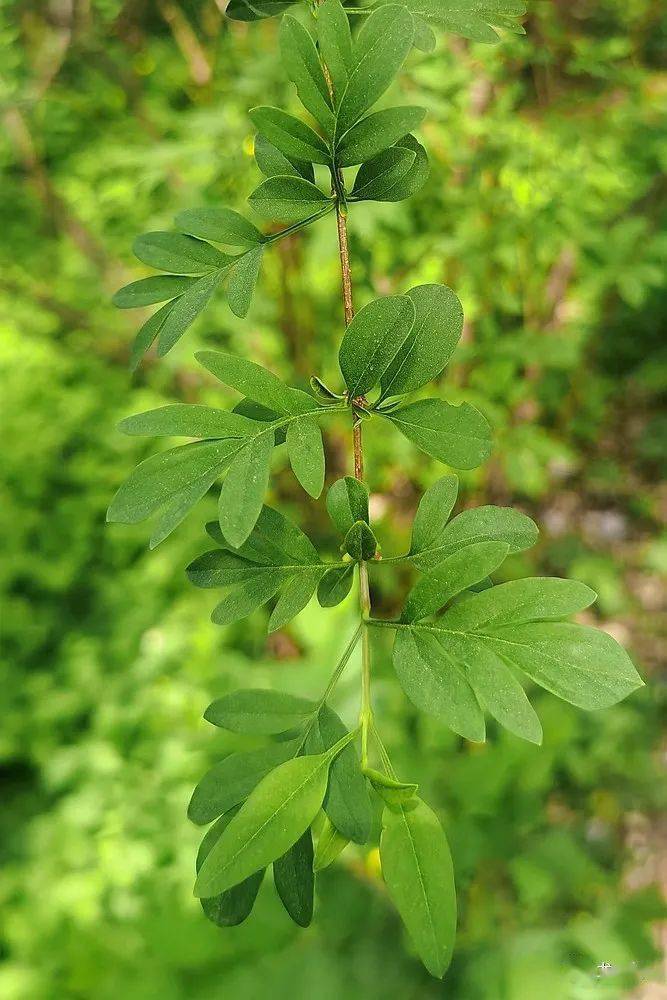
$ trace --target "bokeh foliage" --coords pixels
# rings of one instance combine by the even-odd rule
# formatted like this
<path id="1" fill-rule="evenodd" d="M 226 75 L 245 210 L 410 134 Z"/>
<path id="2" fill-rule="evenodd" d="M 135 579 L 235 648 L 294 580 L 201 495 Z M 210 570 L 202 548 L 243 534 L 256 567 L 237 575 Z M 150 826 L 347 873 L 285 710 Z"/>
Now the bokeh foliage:
<path id="1" fill-rule="evenodd" d="M 423 793 L 438 810 L 451 840 L 463 913 L 458 949 L 446 984 L 434 983 L 399 946 L 400 926 L 383 898 L 375 851 L 353 852 L 329 873 L 314 927 L 298 936 L 268 890 L 248 925 L 222 935 L 205 922 L 190 894 L 196 833 L 184 816 L 191 787 L 207 766 L 241 740 L 208 731 L 199 714 L 212 698 L 236 686 L 269 686 L 316 695 L 354 617 L 347 604 L 325 615 L 315 606 L 267 642 L 262 614 L 222 632 L 207 621 L 210 600 L 174 571 L 207 547 L 194 517 L 155 553 L 147 552 L 145 526 L 105 528 L 104 511 L 115 488 L 154 445 L 119 436 L 114 424 L 129 413 L 177 400 L 223 403 L 220 389 L 192 360 L 196 347 L 228 348 L 268 365 L 296 384 L 315 372 L 333 381 L 342 323 L 332 224 L 285 244 L 268 262 L 249 321 L 237 321 L 219 301 L 158 367 L 149 361 L 132 384 L 126 368 L 135 321 L 109 305 L 115 287 L 148 273 L 128 253 L 135 232 L 169 227 L 175 213 L 196 204 L 242 204 L 257 181 L 247 109 L 267 99 L 288 108 L 295 98 L 275 59 L 276 22 L 232 26 L 213 0 L 22 2 L 0 10 L 2 136 L 0 317 L 4 447 L 1 518 L 3 543 L 2 757 L 0 995 L 11 999 L 253 997 L 269 983 L 276 997 L 459 997 L 465 1000 L 619 996 L 655 958 L 649 927 L 661 910 L 650 879 L 661 803 L 657 754 L 661 588 L 667 554 L 658 532 L 664 453 L 665 319 L 665 81 L 660 69 L 667 29 L 661 5 L 653 0 L 537 3 L 526 22 L 527 37 L 506 36 L 494 49 L 442 37 L 433 55 L 412 55 L 407 72 L 408 98 L 431 108 L 423 129 L 434 166 L 425 190 L 401 206 L 355 205 L 350 223 L 359 303 L 430 280 L 454 286 L 466 307 L 465 345 L 446 374 L 448 398 L 474 401 L 498 429 L 493 462 L 463 479 L 463 503 L 519 504 L 543 526 L 540 546 L 506 565 L 510 576 L 539 572 L 576 576 L 599 591 L 598 622 L 628 645 L 649 686 L 622 706 L 591 716 L 534 691 L 546 744 L 537 750 L 497 730 L 484 746 L 471 746 L 411 709 L 393 677 L 383 635 L 376 638 L 375 671 L 392 754 L 402 774 L 418 759 Z M 406 542 L 415 499 L 441 472 L 396 435 L 367 434 L 368 474 L 386 555 Z M 281 473 L 274 494 L 324 548 L 334 543 L 322 513 Z M 388 570 L 376 579 L 377 605 L 395 614 L 401 581 Z M 347 436 L 328 436 L 332 479 L 349 471 Z M 339 710 L 351 722 L 358 708 L 354 669 L 339 694 Z M 596 965 L 607 961 L 615 974 L 596 981 Z"/>

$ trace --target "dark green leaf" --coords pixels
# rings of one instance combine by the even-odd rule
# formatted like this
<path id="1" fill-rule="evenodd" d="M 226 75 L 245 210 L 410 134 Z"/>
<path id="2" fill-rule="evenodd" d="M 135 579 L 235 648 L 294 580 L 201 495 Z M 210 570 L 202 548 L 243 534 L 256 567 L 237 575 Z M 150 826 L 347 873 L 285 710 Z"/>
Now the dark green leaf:
<path id="1" fill-rule="evenodd" d="M 287 387 L 276 375 L 264 368 L 244 358 L 222 352 L 202 351 L 195 354 L 196 359 L 221 382 L 274 411 L 277 415 L 284 416 L 312 412 L 318 409 L 317 401 L 311 396 L 299 390 Z"/>
<path id="2" fill-rule="evenodd" d="M 434 23 L 448 31 L 458 34 L 473 41 L 493 44 L 498 42 L 499 38 L 492 25 L 518 30 L 514 19 L 526 14 L 526 4 L 521 0 L 402 0 L 412 13 Z"/>
<path id="3" fill-rule="evenodd" d="M 150 349 L 173 307 L 175 300 L 168 302 L 153 314 L 142 326 L 136 336 L 131 349 L 130 366 L 131 371 L 135 371 L 146 352 Z"/>
<path id="4" fill-rule="evenodd" d="M 131 283 L 118 290 L 114 295 L 112 301 L 115 306 L 125 309 L 142 307 L 170 300 L 182 295 L 197 283 L 196 278 L 173 275 L 160 275 L 139 280 Z"/>
<path id="5" fill-rule="evenodd" d="M 342 534 L 346 534 L 355 522 L 360 521 L 369 522 L 369 492 L 366 484 L 352 477 L 345 477 L 334 483 L 328 492 L 326 502 L 327 510 L 334 525 Z"/>
<path id="6" fill-rule="evenodd" d="M 344 551 L 348 553 L 354 561 L 368 560 L 373 558 L 377 550 L 377 540 L 372 530 L 365 521 L 359 520 L 353 524 L 347 533 L 343 545 Z"/>
<path id="7" fill-rule="evenodd" d="M 204 825 L 211 822 L 224 813 L 243 802 L 263 777 L 277 766 L 295 755 L 299 745 L 298 741 L 275 743 L 258 750 L 231 754 L 208 771 L 195 788 L 188 807 L 188 818 L 197 825 Z"/>
<path id="8" fill-rule="evenodd" d="M 385 200 L 385 193 L 393 191 L 395 183 L 403 177 L 411 168 L 415 160 L 415 154 L 405 149 L 394 147 L 387 150 L 363 164 L 356 177 L 351 196 L 351 200 L 373 200 L 380 201 Z"/>
<path id="9" fill-rule="evenodd" d="M 391 296 L 372 301 L 358 312 L 347 328 L 339 352 L 339 364 L 351 398 L 362 396 L 376 386 L 409 335 L 415 319 L 415 308 L 411 299 L 406 296 Z"/>
<path id="10" fill-rule="evenodd" d="M 171 349 L 203 310 L 217 288 L 222 278 L 222 272 L 217 271 L 196 280 L 194 284 L 175 302 L 160 330 L 158 337 L 158 356 L 163 357 Z"/>
<path id="11" fill-rule="evenodd" d="M 328 69 L 332 83 L 335 101 L 339 103 L 354 65 L 353 46 L 348 17 L 339 0 L 325 0 L 317 10 L 318 37 L 320 50 L 323 61 Z"/>
<path id="12" fill-rule="evenodd" d="M 285 692 L 260 689 L 240 689 L 214 701 L 206 710 L 203 717 L 213 725 L 235 732 L 262 735 L 271 735 L 285 732 L 303 725 L 316 706 L 312 702 Z"/>
<path id="13" fill-rule="evenodd" d="M 235 315 L 241 318 L 245 317 L 249 310 L 260 270 L 263 252 L 263 247 L 259 246 L 243 255 L 230 270 L 227 286 L 227 297 L 230 308 Z"/>
<path id="14" fill-rule="evenodd" d="M 194 560 L 188 567 L 186 572 L 191 583 L 200 588 L 207 589 L 225 586 L 233 586 L 261 576 L 266 576 L 273 568 L 243 558 L 235 552 L 223 550 L 214 550 L 206 553 Z"/>
<path id="15" fill-rule="evenodd" d="M 443 628 L 464 632 L 480 631 L 511 624 L 518 625 L 533 621 L 562 619 L 591 605 L 596 599 L 596 593 L 585 585 L 578 582 L 557 578 L 540 578 L 536 577 L 511 581 L 474 595 L 449 609 L 438 621 Z"/>
<path id="16" fill-rule="evenodd" d="M 258 131 L 286 156 L 292 159 L 314 163 L 329 164 L 331 160 L 331 154 L 325 141 L 309 126 L 294 116 L 275 107 L 262 106 L 252 109 L 249 114 Z"/>
<path id="17" fill-rule="evenodd" d="M 420 799 L 415 804 L 405 805 L 396 810 L 386 808 L 383 813 L 380 852 L 383 875 L 391 898 L 408 930 L 417 951 L 427 970 L 435 977 L 442 978 L 450 964 L 456 929 L 456 899 L 452 860 L 445 835 L 436 816 Z"/>
<path id="18" fill-rule="evenodd" d="M 314 899 L 313 845 L 309 828 L 296 843 L 281 857 L 274 861 L 273 868 L 275 887 L 287 913 L 298 926 L 307 927 L 312 922 Z"/>
<path id="19" fill-rule="evenodd" d="M 249 200 L 254 210 L 264 219 L 288 222 L 300 222 L 319 215 L 334 205 L 330 198 L 311 182 L 299 177 L 277 176 L 265 180 L 250 196 Z"/>
<path id="20" fill-rule="evenodd" d="M 427 489 L 420 500 L 413 524 L 410 553 L 415 554 L 434 549 L 438 543 L 448 521 L 457 498 L 458 492 L 458 478 L 454 475 L 446 475 Z"/>
<path id="21" fill-rule="evenodd" d="M 284 176 L 290 176 L 301 177 L 313 183 L 315 179 L 312 164 L 304 161 L 292 160 L 287 157 L 263 136 L 257 134 L 254 145 L 254 153 L 257 164 L 262 173 L 267 177 Z"/>
<path id="22" fill-rule="evenodd" d="M 238 414 L 199 404 L 171 404 L 128 417 L 120 422 L 119 430 L 128 435 L 149 436 L 179 436 L 203 438 L 240 438 L 254 435 L 261 427 L 258 423 Z"/>
<path id="23" fill-rule="evenodd" d="M 255 226 L 239 213 L 228 208 L 202 208 L 183 211 L 176 216 L 175 224 L 182 231 L 203 240 L 210 240 L 227 246 L 244 249 L 253 248 L 264 241 L 264 236 Z"/>
<path id="24" fill-rule="evenodd" d="M 415 161 L 407 172 L 399 179 L 395 181 L 392 187 L 384 192 L 382 200 L 386 202 L 397 202 L 411 197 L 421 190 L 429 176 L 430 168 L 427 153 L 423 146 L 411 135 L 407 135 L 397 142 L 396 146 L 415 153 Z"/>
<path id="25" fill-rule="evenodd" d="M 350 841 L 338 832 L 329 819 L 325 816 L 320 834 L 317 843 L 313 863 L 313 871 L 317 872 L 326 868 L 333 863 Z"/>
<path id="26" fill-rule="evenodd" d="M 283 18 L 280 30 L 280 42 L 283 62 L 291 80 L 295 84 L 300 101 L 329 135 L 333 130 L 335 120 L 331 105 L 331 100 L 327 84 L 314 42 L 306 29 L 292 17 L 287 16 Z"/>
<path id="27" fill-rule="evenodd" d="M 245 558 L 267 565 L 293 571 L 301 565 L 311 564 L 316 565 L 320 563 L 317 552 L 309 538 L 302 532 L 300 528 L 279 512 L 265 505 L 247 542 L 238 550 L 238 554 Z"/>
<path id="28" fill-rule="evenodd" d="M 152 232 L 138 237 L 134 242 L 133 251 L 136 257 L 143 262 L 160 270 L 182 275 L 192 275 L 203 274 L 215 269 L 220 269 L 227 266 L 232 260 L 209 244 L 181 233 L 167 232 Z"/>
<path id="29" fill-rule="evenodd" d="M 336 162 L 345 167 L 363 163 L 390 147 L 419 125 L 425 116 L 425 109 L 415 106 L 405 106 L 386 109 L 372 114 L 362 119 L 346 133 L 336 149 Z"/>
<path id="30" fill-rule="evenodd" d="M 299 614 L 311 600 L 323 571 L 319 569 L 311 570 L 304 569 L 290 578 L 282 588 L 280 597 L 271 615 L 268 626 L 268 631 L 273 632 L 281 628 Z"/>
<path id="31" fill-rule="evenodd" d="M 325 457 L 321 429 L 315 420 L 306 418 L 291 423 L 288 428 L 286 441 L 289 459 L 294 475 L 307 493 L 314 498 L 320 497 L 324 485 L 325 469 Z"/>
<path id="32" fill-rule="evenodd" d="M 252 875 L 242 883 L 215 897 L 201 901 L 202 909 L 209 920 L 220 927 L 238 926 L 250 915 L 264 876 L 264 868 L 260 871 Z M 197 856 L 196 867 L 198 871 L 214 845 L 233 818 L 235 810 L 221 817 L 206 834 L 201 843 Z"/>
<path id="33" fill-rule="evenodd" d="M 234 588 L 214 609 L 211 616 L 212 623 L 222 626 L 228 625 L 247 617 L 270 600 L 278 591 L 285 581 L 286 576 L 283 570 L 274 570 L 256 576 L 252 576 Z"/>
<path id="34" fill-rule="evenodd" d="M 456 468 L 465 469 L 476 468 L 488 458 L 491 451 L 491 432 L 485 417 L 474 407 L 467 403 L 455 406 L 438 399 L 428 399 L 415 402 L 391 413 L 389 418 L 406 437 L 428 454 Z"/>
<path id="35" fill-rule="evenodd" d="M 526 515 L 513 509 L 490 506 L 483 506 L 463 511 L 445 526 L 446 518 L 439 518 L 434 509 L 434 516 L 429 517 L 429 528 L 418 531 L 416 518 L 411 549 L 416 565 L 423 569 L 437 565 L 442 559 L 466 546 L 483 541 L 503 541 L 508 544 L 510 553 L 522 551 L 534 545 L 538 536 L 537 525 Z"/>
<path id="36" fill-rule="evenodd" d="M 326 571 L 318 584 L 317 593 L 318 601 L 322 607 L 334 607 L 340 604 L 350 593 L 354 575 L 354 563 L 346 566 L 336 567 Z"/>
<path id="37" fill-rule="evenodd" d="M 418 784 L 401 782 L 369 767 L 363 771 L 375 790 L 389 806 L 396 807 L 409 803 L 414 797 L 418 789 Z"/>
<path id="38" fill-rule="evenodd" d="M 242 447 L 231 463 L 220 492 L 218 512 L 222 533 L 234 548 L 238 548 L 245 542 L 255 525 L 262 509 L 265 495 L 268 485 L 271 456 L 275 442 L 275 437 L 269 430 L 258 434 Z"/>
<path id="39" fill-rule="evenodd" d="M 432 616 L 456 595 L 480 582 L 501 565 L 509 551 L 509 547 L 505 542 L 490 541 L 471 545 L 446 557 L 437 567 L 421 577 L 409 593 L 401 620 L 405 622 L 413 622 Z"/>

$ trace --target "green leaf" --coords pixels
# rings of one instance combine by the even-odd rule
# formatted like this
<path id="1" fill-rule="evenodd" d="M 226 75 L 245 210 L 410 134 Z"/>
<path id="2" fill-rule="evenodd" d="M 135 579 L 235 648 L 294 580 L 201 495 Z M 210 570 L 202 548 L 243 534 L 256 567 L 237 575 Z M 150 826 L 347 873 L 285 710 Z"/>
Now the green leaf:
<path id="1" fill-rule="evenodd" d="M 202 438 L 241 438 L 255 435 L 262 425 L 238 414 L 199 404 L 171 404 L 128 417 L 119 423 L 118 429 L 127 435 L 140 436 L 178 436 Z"/>
<path id="2" fill-rule="evenodd" d="M 250 195 L 249 200 L 254 210 L 264 219 L 296 223 L 318 216 L 333 206 L 333 201 L 311 182 L 299 177 L 277 176 L 266 180 Z"/>
<path id="3" fill-rule="evenodd" d="M 329 819 L 325 816 L 317 843 L 313 863 L 313 871 L 317 872 L 330 866 L 350 842 L 338 832 Z"/>
<path id="4" fill-rule="evenodd" d="M 615 704 L 643 685 L 642 681 L 624 649 L 607 633 L 585 626 L 560 622 L 535 622 L 501 628 L 493 627 L 493 636 L 485 636 L 483 642 L 505 659 L 514 664 L 542 687 L 575 706 L 591 710 L 605 708 Z"/>
<path id="5" fill-rule="evenodd" d="M 133 252 L 140 261 L 158 269 L 180 275 L 196 275 L 225 267 L 231 260 L 209 244 L 181 233 L 165 232 L 152 232 L 138 237 L 133 243 Z"/>
<path id="6" fill-rule="evenodd" d="M 334 607 L 338 605 L 349 595 L 354 577 L 354 563 L 346 566 L 336 567 L 326 571 L 319 582 L 317 590 L 317 599 L 322 607 Z"/>
<path id="7" fill-rule="evenodd" d="M 393 665 L 403 689 L 415 706 L 425 713 L 441 718 L 454 732 L 471 741 L 483 742 L 485 738 L 484 716 L 462 668 L 432 633 L 422 628 L 409 629 L 401 627 L 396 634 L 393 655 Z"/>
<path id="8" fill-rule="evenodd" d="M 207 305 L 221 281 L 222 271 L 217 271 L 196 280 L 194 284 L 175 302 L 159 332 L 157 354 L 161 357 L 167 354 Z"/>
<path id="9" fill-rule="evenodd" d="M 240 689 L 216 700 L 205 710 L 204 719 L 214 725 L 234 732 L 261 735 L 270 735 L 277 734 L 300 727 L 314 711 L 316 706 L 310 701 L 284 692 L 260 689 Z"/>
<path id="10" fill-rule="evenodd" d="M 408 172 L 395 181 L 392 187 L 384 191 L 382 200 L 386 202 L 397 202 L 411 197 L 419 192 L 427 181 L 430 171 L 428 157 L 425 149 L 413 135 L 407 135 L 397 142 L 396 146 L 415 153 L 415 160 Z"/>
<path id="11" fill-rule="evenodd" d="M 492 25 L 518 30 L 513 20 L 526 13 L 526 4 L 521 0 L 403 0 L 411 12 L 447 30 L 474 41 L 493 44 L 498 42 L 499 38 Z"/>
<path id="12" fill-rule="evenodd" d="M 390 147 L 421 123 L 425 115 L 425 109 L 415 106 L 407 106 L 386 109 L 369 115 L 361 120 L 348 131 L 337 147 L 335 159 L 339 165 L 345 167 L 363 163 Z"/>
<path id="13" fill-rule="evenodd" d="M 411 551 L 414 563 L 422 570 L 436 565 L 449 555 L 466 546 L 484 541 L 502 541 L 508 543 L 510 554 L 522 551 L 534 545 L 538 536 L 537 526 L 528 516 L 511 508 L 484 506 L 463 511 L 445 526 L 447 516 L 440 516 L 435 505 L 428 517 L 428 526 L 418 527 L 419 511 L 415 521 Z M 454 491 L 452 505 L 457 497 Z"/>
<path id="14" fill-rule="evenodd" d="M 168 302 L 153 314 L 143 325 L 138 332 L 132 345 L 130 361 L 130 370 L 134 372 L 145 354 L 151 347 L 173 307 L 176 299 Z"/>
<path id="15" fill-rule="evenodd" d="M 491 450 L 491 432 L 485 417 L 474 407 L 467 403 L 455 406 L 438 399 L 427 399 L 411 403 L 391 413 L 388 417 L 406 437 L 428 454 L 456 468 L 471 469 L 478 467 L 489 457 Z"/>
<path id="16" fill-rule="evenodd" d="M 369 492 L 366 484 L 352 477 L 345 477 L 334 483 L 328 492 L 326 502 L 327 510 L 334 525 L 342 534 L 346 534 L 355 522 L 360 521 L 369 522 Z"/>
<path id="17" fill-rule="evenodd" d="M 290 463 L 295 476 L 306 492 L 313 498 L 318 498 L 323 491 L 325 472 L 325 457 L 321 430 L 315 419 L 303 419 L 290 424 L 287 431 L 287 449 Z"/>
<path id="18" fill-rule="evenodd" d="M 356 562 L 372 559 L 376 553 L 378 545 L 377 540 L 372 530 L 365 521 L 359 520 L 353 524 L 347 533 L 344 540 L 343 548 L 351 557 Z"/>
<path id="19" fill-rule="evenodd" d="M 337 119 L 336 134 L 338 141 L 383 94 L 396 75 L 412 46 L 414 35 L 414 28 L 411 15 L 405 8 L 394 4 L 377 9 L 367 18 L 357 37 L 354 52 L 355 64 L 340 102 Z"/>
<path id="20" fill-rule="evenodd" d="M 233 586 L 270 573 L 273 568 L 241 557 L 235 552 L 223 550 L 212 550 L 197 558 L 188 566 L 186 572 L 191 583 L 199 588 L 206 589 L 227 586 Z"/>
<path id="21" fill-rule="evenodd" d="M 347 85 L 349 76 L 354 66 L 354 57 L 352 40 L 348 17 L 339 0 L 325 0 L 317 10 L 318 40 L 323 61 L 328 68 L 334 92 L 335 101 L 338 105 Z"/>
<path id="22" fill-rule="evenodd" d="M 331 105 L 330 94 L 314 42 L 306 29 L 292 17 L 285 16 L 280 27 L 280 40 L 282 59 L 290 78 L 296 87 L 299 98 L 304 107 L 313 115 L 326 132 L 330 134 L 333 130 L 335 120 Z"/>
<path id="23" fill-rule="evenodd" d="M 354 746 L 350 744 L 341 751 L 331 765 L 328 787 L 324 801 L 324 810 L 333 824 L 343 837 L 361 844 L 366 843 L 370 835 L 372 820 L 372 811 L 366 781 L 361 771 L 359 762 Z M 321 753 L 335 746 L 347 733 L 347 729 L 338 716 L 328 705 L 323 705 L 306 740 L 306 750 L 310 753 Z"/>
<path id="24" fill-rule="evenodd" d="M 413 622 L 432 616 L 449 601 L 458 594 L 484 579 L 502 564 L 509 551 L 509 547 L 505 542 L 489 541 L 471 545 L 447 557 L 434 569 L 420 578 L 408 595 L 401 621 L 406 622 Z"/>
<path id="25" fill-rule="evenodd" d="M 482 643 L 473 639 L 460 639 L 456 648 L 457 659 L 464 664 L 468 679 L 480 704 L 504 727 L 519 737 L 541 746 L 543 736 L 541 724 L 521 685 L 500 657 Z"/>
<path id="26" fill-rule="evenodd" d="M 427 54 L 433 52 L 436 46 L 437 42 L 436 36 L 430 26 L 421 18 L 417 16 L 413 16 L 414 25 L 415 31 L 414 46 L 421 51 Z"/>
<path id="27" fill-rule="evenodd" d="M 234 20 L 245 21 L 253 21 L 271 17 L 281 13 L 293 4 L 296 0 L 230 0 L 225 12 L 226 16 Z"/>
<path id="28" fill-rule="evenodd" d="M 196 359 L 221 382 L 274 411 L 280 416 L 286 416 L 312 412 L 318 409 L 317 401 L 311 396 L 299 390 L 287 387 L 276 375 L 259 365 L 244 358 L 222 352 L 202 351 L 195 354 Z"/>
<path id="29" fill-rule="evenodd" d="M 280 765 L 260 782 L 214 846 L 201 868 L 195 886 L 195 895 L 204 898 L 217 895 L 279 858 L 300 838 L 312 822 L 320 808 L 327 788 L 328 773 L 332 758 L 330 752 L 322 755 L 299 757 Z"/>
<path id="30" fill-rule="evenodd" d="M 391 296 L 372 301 L 357 313 L 345 332 L 339 353 L 339 364 L 351 398 L 362 396 L 376 386 L 410 334 L 415 318 L 415 308 L 411 299 L 406 296 Z"/>
<path id="31" fill-rule="evenodd" d="M 131 283 L 118 290 L 111 300 L 116 307 L 125 309 L 142 307 L 174 299 L 182 295 L 197 283 L 196 278 L 173 275 L 160 275 L 139 280 Z"/>
<path id="32" fill-rule="evenodd" d="M 285 581 L 286 577 L 285 573 L 279 569 L 249 578 L 235 587 L 214 609 L 211 616 L 211 620 L 215 625 L 226 626 L 247 617 L 270 600 L 279 590 Z"/>
<path id="33" fill-rule="evenodd" d="M 201 901 L 202 909 L 209 920 L 220 927 L 236 926 L 242 923 L 251 913 L 264 876 L 264 869 L 252 875 L 242 883 L 215 897 Z M 198 872 L 213 847 L 231 821 L 236 812 L 232 811 L 219 819 L 203 838 L 197 856 L 196 867 Z"/>
<path id="34" fill-rule="evenodd" d="M 255 159 L 260 170 L 266 177 L 285 176 L 301 177 L 313 183 L 315 179 L 313 165 L 304 161 L 292 160 L 287 157 L 263 136 L 256 135 L 254 145 L 254 151 Z"/>
<path id="35" fill-rule="evenodd" d="M 440 478 L 437 482 L 427 489 L 420 500 L 413 524 L 410 553 L 415 554 L 433 550 L 438 543 L 456 502 L 458 491 L 458 478 L 451 474 Z"/>
<path id="36" fill-rule="evenodd" d="M 188 818 L 197 825 L 206 825 L 243 802 L 263 777 L 280 764 L 296 755 L 300 741 L 278 743 L 256 750 L 231 754 L 218 763 L 205 774 L 194 790 L 188 808 Z"/>
<path id="37" fill-rule="evenodd" d="M 464 318 L 462 305 L 453 291 L 445 285 L 429 284 L 415 287 L 407 293 L 414 303 L 416 312 L 415 321 L 409 336 L 383 376 L 381 383 L 383 398 L 405 394 L 415 391 L 440 375 L 450 359 L 462 334 Z"/>
<path id="38" fill-rule="evenodd" d="M 395 147 L 385 151 L 362 165 L 356 177 L 350 200 L 367 200 L 384 201 L 386 193 L 393 191 L 395 183 L 408 173 L 415 160 L 415 154 L 408 150 Z"/>
<path id="39" fill-rule="evenodd" d="M 431 975 L 442 979 L 451 961 L 456 928 L 456 899 L 452 860 L 445 835 L 436 816 L 420 799 L 415 806 L 407 805 L 395 810 L 387 808 L 383 811 L 380 851 L 382 870 L 389 894 L 403 921 L 422 961 Z"/>
<path id="40" fill-rule="evenodd" d="M 283 587 L 280 597 L 271 615 L 268 625 L 268 631 L 273 632 L 283 627 L 303 610 L 309 602 L 314 594 L 319 580 L 323 574 L 323 569 L 305 570 L 291 577 Z"/>
<path id="41" fill-rule="evenodd" d="M 364 773 L 371 783 L 374 789 L 389 806 L 396 807 L 409 803 L 414 797 L 418 789 L 418 784 L 401 782 L 374 769 L 365 768 Z"/>
<path id="42" fill-rule="evenodd" d="M 312 920 L 314 905 L 314 884 L 312 835 L 309 828 L 296 843 L 281 857 L 274 861 L 273 868 L 275 887 L 286 911 L 295 923 L 302 927 L 308 927 Z"/>
<path id="43" fill-rule="evenodd" d="M 236 248 L 253 248 L 264 242 L 264 236 L 254 225 L 243 216 L 229 208 L 201 208 L 182 211 L 176 216 L 175 224 L 183 232 L 204 240 L 208 240 Z"/>
<path id="44" fill-rule="evenodd" d="M 538 620 L 558 620 L 589 607 L 596 599 L 596 593 L 585 585 L 578 582 L 557 578 L 540 578 L 536 577 L 511 581 L 473 595 L 464 601 L 452 607 L 438 620 L 443 628 L 463 632 L 485 630 L 510 624 L 517 625 Z"/>
<path id="45" fill-rule="evenodd" d="M 249 538 L 238 551 L 238 555 L 269 566 L 293 570 L 302 565 L 320 565 L 319 556 L 311 541 L 299 527 L 279 512 L 265 505 Z"/>
<path id="46" fill-rule="evenodd" d="M 294 116 L 275 107 L 262 106 L 252 109 L 249 114 L 258 131 L 286 156 L 297 160 L 328 165 L 331 161 L 331 153 L 325 141 L 309 126 Z"/>
<path id="47" fill-rule="evenodd" d="M 245 317 L 249 311 L 259 274 L 264 247 L 260 246 L 243 255 L 230 270 L 227 286 L 227 297 L 230 308 L 235 315 L 241 318 Z"/>
<path id="48" fill-rule="evenodd" d="M 269 431 L 263 431 L 245 444 L 232 461 L 220 491 L 218 513 L 222 532 L 231 545 L 237 548 L 245 542 L 256 523 L 262 509 L 265 495 L 268 485 L 271 456 L 275 442 L 275 436 Z"/>

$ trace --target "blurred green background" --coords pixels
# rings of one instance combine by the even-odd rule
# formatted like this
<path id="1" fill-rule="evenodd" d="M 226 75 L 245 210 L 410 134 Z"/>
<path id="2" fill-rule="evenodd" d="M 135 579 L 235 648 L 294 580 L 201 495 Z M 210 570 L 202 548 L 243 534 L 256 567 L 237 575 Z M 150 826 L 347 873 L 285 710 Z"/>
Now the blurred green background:
<path id="1" fill-rule="evenodd" d="M 312 695 L 320 692 L 354 618 L 354 599 L 327 613 L 312 604 L 296 622 L 267 641 L 264 614 L 222 631 L 207 620 L 215 598 L 188 586 L 183 567 L 207 547 L 201 527 L 216 505 L 208 499 L 161 548 L 147 552 L 148 527 L 105 526 L 105 509 L 114 491 L 138 460 L 161 446 L 117 434 L 119 418 L 171 400 L 229 402 L 192 356 L 202 344 L 241 352 L 299 383 L 315 371 L 334 384 L 342 320 L 333 223 L 329 219 L 269 254 L 250 317 L 239 322 L 219 297 L 165 361 L 149 360 L 133 380 L 126 366 L 139 314 L 118 313 L 108 301 L 118 285 L 148 273 L 130 255 L 136 233 L 168 227 L 177 211 L 205 203 L 242 207 L 257 178 L 247 109 L 261 102 L 297 108 L 276 56 L 276 23 L 230 24 L 217 0 L 6 0 L 0 7 L 0 216 L 0 350 L 4 456 L 1 494 L 3 621 L 0 752 L 0 996 L 5 1000 L 254 998 L 528 1000 L 535 998 L 660 997 L 660 853 L 665 831 L 659 716 L 667 538 L 659 531 L 665 461 L 666 189 L 660 175 L 667 161 L 665 48 L 667 20 L 661 0 L 574 0 L 534 4 L 524 37 L 506 36 L 497 48 L 442 36 L 433 55 L 414 53 L 403 76 L 402 95 L 431 109 L 421 133 L 432 159 L 431 179 L 409 203 L 355 207 L 350 222 L 357 302 L 427 281 L 445 281 L 463 298 L 467 319 L 463 342 L 440 387 L 449 399 L 474 401 L 497 428 L 495 458 L 462 480 L 462 503 L 512 503 L 533 515 L 543 529 L 539 546 L 507 564 L 507 574 L 570 575 L 592 585 L 601 596 L 590 616 L 627 646 L 649 685 L 613 710 L 587 715 L 538 690 L 531 692 L 546 729 L 541 750 L 493 727 L 486 745 L 470 745 L 412 710 L 395 683 L 383 634 L 374 650 L 374 701 L 396 767 L 438 811 L 452 843 L 461 907 L 459 947 L 445 984 L 431 980 L 415 959 L 382 889 L 376 850 L 350 851 L 322 877 L 316 922 L 305 933 L 292 926 L 266 883 L 249 923 L 224 933 L 207 924 L 190 892 L 198 832 L 184 815 L 191 789 L 207 767 L 239 742 L 200 720 L 205 705 L 232 686 L 270 686 Z M 443 471 L 400 437 L 366 432 L 368 475 L 385 554 L 402 551 L 419 493 Z M 289 473 L 278 471 L 270 495 L 326 550 L 334 545 L 321 505 L 306 501 Z M 393 615 L 410 574 L 374 573 L 378 611 Z M 327 438 L 330 479 L 350 471 L 348 428 L 342 422 Z M 336 703 L 349 722 L 357 712 L 358 666 L 352 664 Z"/>

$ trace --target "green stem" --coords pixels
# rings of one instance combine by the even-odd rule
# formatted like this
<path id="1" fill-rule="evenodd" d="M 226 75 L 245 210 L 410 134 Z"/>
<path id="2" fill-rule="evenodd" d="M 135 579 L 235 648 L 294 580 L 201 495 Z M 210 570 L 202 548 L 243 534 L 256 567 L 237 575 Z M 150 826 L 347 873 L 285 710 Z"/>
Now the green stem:
<path id="1" fill-rule="evenodd" d="M 333 201 L 319 212 L 300 222 L 296 223 L 289 227 L 277 233 L 272 234 L 266 237 L 264 241 L 264 245 L 268 245 L 277 242 L 290 235 L 297 232 L 330 213 L 334 210 L 335 205 Z"/>
<path id="2" fill-rule="evenodd" d="M 301 752 L 316 720 L 320 710 L 329 698 L 348 663 L 353 652 L 357 644 L 362 631 L 362 624 L 360 623 L 347 646 L 334 671 L 325 690 L 316 707 L 307 725 L 295 755 L 298 756 Z"/>

